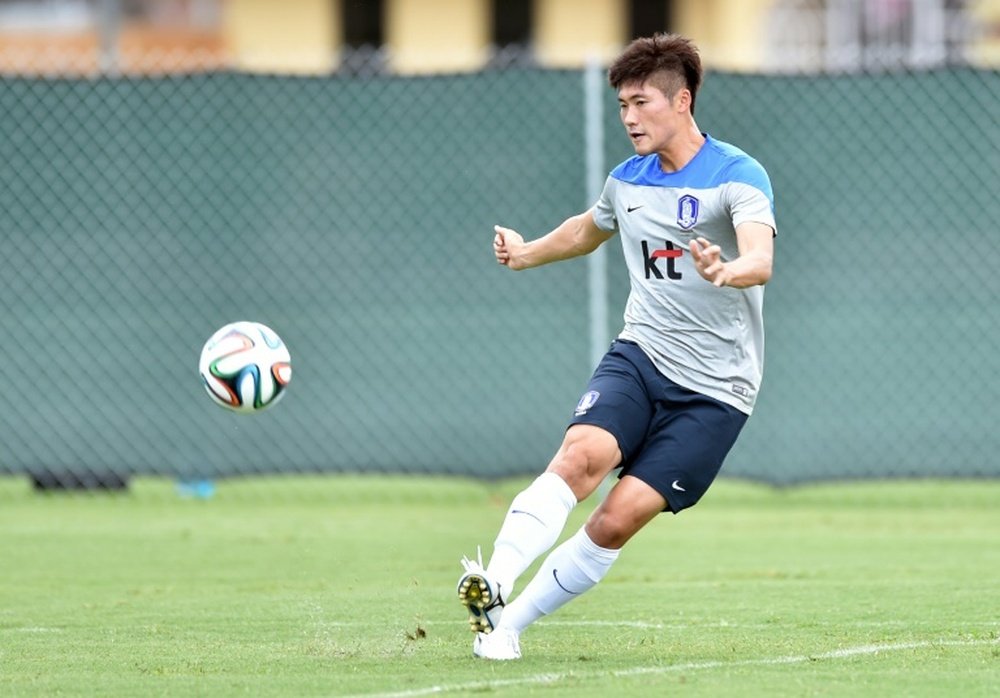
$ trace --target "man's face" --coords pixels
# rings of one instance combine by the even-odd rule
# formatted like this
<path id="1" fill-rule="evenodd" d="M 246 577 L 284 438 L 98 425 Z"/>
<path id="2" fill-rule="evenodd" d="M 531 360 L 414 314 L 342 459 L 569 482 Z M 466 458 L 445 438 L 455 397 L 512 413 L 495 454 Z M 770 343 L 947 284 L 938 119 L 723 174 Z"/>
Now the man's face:
<path id="1" fill-rule="evenodd" d="M 682 128 L 684 124 L 682 117 L 687 112 L 686 89 L 679 89 L 671 100 L 658 88 L 647 82 L 641 83 L 629 83 L 621 86 L 618 92 L 620 112 L 620 117 L 637 154 L 642 155 L 662 151 L 671 140 Z"/>

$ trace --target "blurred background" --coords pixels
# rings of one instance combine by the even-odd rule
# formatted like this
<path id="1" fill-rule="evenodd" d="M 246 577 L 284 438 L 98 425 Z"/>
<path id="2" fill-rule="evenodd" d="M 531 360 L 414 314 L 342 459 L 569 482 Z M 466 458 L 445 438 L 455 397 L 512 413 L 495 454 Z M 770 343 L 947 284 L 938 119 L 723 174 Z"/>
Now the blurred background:
<path id="1" fill-rule="evenodd" d="M 677 31 L 698 41 L 707 65 L 718 70 L 785 72 L 934 67 L 964 65 L 995 67 L 1000 60 L 1000 2 L 991 0 L 284 0 L 0 0 L 0 33 L 5 71 L 41 74 L 150 74 L 191 70 L 224 70 L 323 75 L 333 72 L 417 74 L 480 70 L 512 63 L 551 68 L 580 68 L 589 57 L 610 58 L 631 38 L 659 31 Z"/>
<path id="2" fill-rule="evenodd" d="M 115 487 L 140 474 L 194 481 L 253 475 L 342 472 L 445 473 L 489 478 L 538 472 L 548 462 L 597 359 L 620 328 L 628 282 L 616 240 L 591 257 L 517 275 L 496 267 L 490 246 L 495 222 L 535 236 L 593 203 L 608 171 L 631 154 L 603 68 L 632 37 L 673 30 L 696 39 L 709 73 L 697 103 L 699 127 L 754 154 L 772 175 L 779 228 L 775 275 L 766 292 L 767 361 L 760 401 L 723 473 L 774 483 L 884 477 L 995 477 L 1000 475 L 996 398 L 1000 385 L 1000 233 L 1000 0 L 104 0 L 0 0 L 0 331 L 3 337 L 0 473 L 56 487 Z M 237 320 L 263 321 L 285 338 L 296 372 L 288 394 L 273 410 L 246 417 L 215 407 L 204 392 L 196 368 L 201 345 L 220 325 Z"/>
<path id="3" fill-rule="evenodd" d="M 991 0 L 286 0 L 0 0 L 0 36 L 4 46 L 4 70 L 40 74 L 149 74 L 196 70 L 224 70 L 323 75 L 332 73 L 425 74 L 472 71 L 513 64 L 553 68 L 580 68 L 589 57 L 612 58 L 630 38 L 665 30 L 683 33 L 699 42 L 707 66 L 721 70 L 785 72 L 935 67 L 961 65 L 995 67 L 1000 59 L 1000 2 Z"/>

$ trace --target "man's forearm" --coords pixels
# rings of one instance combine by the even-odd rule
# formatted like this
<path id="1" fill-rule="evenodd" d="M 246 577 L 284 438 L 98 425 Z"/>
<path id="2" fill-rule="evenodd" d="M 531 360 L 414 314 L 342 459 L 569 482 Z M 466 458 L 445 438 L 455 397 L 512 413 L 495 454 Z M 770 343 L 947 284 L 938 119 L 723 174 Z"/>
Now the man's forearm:
<path id="1" fill-rule="evenodd" d="M 543 236 L 527 243 L 521 257 L 526 269 L 587 254 L 596 249 L 606 239 L 596 233 L 591 213 L 588 211 L 566 220 L 550 232 Z"/>
<path id="2" fill-rule="evenodd" d="M 725 270 L 725 277 L 723 285 L 738 288 L 746 288 L 757 285 L 763 285 L 770 279 L 772 271 L 772 257 L 762 252 L 755 251 L 744 255 L 724 264 Z"/>

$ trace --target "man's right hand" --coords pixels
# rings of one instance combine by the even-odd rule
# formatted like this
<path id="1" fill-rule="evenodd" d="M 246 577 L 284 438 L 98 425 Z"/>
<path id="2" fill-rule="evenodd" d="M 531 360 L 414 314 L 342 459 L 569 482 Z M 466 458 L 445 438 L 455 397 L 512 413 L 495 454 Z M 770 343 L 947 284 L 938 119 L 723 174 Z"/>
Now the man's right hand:
<path id="1" fill-rule="evenodd" d="M 523 238 L 520 234 L 513 230 L 496 225 L 493 247 L 497 262 L 513 270 L 519 270 L 525 268 L 520 256 L 525 244 Z"/>

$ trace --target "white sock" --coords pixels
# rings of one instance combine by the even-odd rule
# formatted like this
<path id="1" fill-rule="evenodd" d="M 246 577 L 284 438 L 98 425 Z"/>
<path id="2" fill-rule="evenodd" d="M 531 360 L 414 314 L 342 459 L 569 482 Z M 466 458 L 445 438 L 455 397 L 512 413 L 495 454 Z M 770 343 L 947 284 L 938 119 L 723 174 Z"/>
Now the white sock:
<path id="1" fill-rule="evenodd" d="M 519 633 L 538 618 L 551 613 L 597 584 L 606 574 L 618 556 L 620 551 L 596 546 L 582 527 L 578 532 L 553 551 L 542 564 L 535 576 L 516 599 L 505 607 L 499 625 Z"/>
<path id="2" fill-rule="evenodd" d="M 494 551 L 487 568 L 487 575 L 498 582 L 504 599 L 509 599 L 515 581 L 531 563 L 550 548 L 558 540 L 569 514 L 578 501 L 568 484 L 559 476 L 554 473 L 544 473 L 536 479 L 512 501 L 494 544 Z"/>

